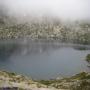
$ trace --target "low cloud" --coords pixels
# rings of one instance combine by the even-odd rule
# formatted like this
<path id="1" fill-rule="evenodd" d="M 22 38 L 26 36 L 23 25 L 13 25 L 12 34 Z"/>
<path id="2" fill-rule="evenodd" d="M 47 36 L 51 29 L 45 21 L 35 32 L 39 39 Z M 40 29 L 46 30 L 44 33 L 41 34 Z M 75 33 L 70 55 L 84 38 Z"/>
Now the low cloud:
<path id="1" fill-rule="evenodd" d="M 7 10 L 6 14 L 13 16 L 22 16 L 22 17 L 24 16 L 35 15 L 37 16 L 50 15 L 64 19 L 90 19 L 90 0 L 0 0 L 0 6 L 1 6 Z"/>

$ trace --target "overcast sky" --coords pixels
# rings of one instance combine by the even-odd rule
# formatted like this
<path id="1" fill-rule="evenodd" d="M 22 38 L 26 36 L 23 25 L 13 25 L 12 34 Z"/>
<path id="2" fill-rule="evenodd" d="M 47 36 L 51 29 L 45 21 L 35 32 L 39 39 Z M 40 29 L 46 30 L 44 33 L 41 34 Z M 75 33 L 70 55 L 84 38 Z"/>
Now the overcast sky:
<path id="1" fill-rule="evenodd" d="M 0 5 L 4 4 L 4 8 L 5 6 L 7 7 L 10 14 L 15 15 L 15 14 L 24 16 L 27 15 L 35 14 L 36 15 L 50 14 L 55 16 L 58 17 L 66 19 L 68 18 L 73 19 L 82 19 L 89 18 L 90 20 L 90 0 L 0 0 Z"/>

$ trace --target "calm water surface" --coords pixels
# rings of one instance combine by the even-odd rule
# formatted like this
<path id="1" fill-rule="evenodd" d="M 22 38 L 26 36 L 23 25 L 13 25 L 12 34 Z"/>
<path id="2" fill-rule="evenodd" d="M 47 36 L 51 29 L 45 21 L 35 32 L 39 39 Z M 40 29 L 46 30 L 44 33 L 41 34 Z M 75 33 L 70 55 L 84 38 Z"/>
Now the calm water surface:
<path id="1" fill-rule="evenodd" d="M 6 70 L 14 72 L 25 75 L 30 75 L 32 78 L 37 79 L 49 79 L 56 78 L 58 76 L 69 76 L 78 73 L 82 71 L 89 71 L 90 68 L 87 67 L 88 64 L 87 63 L 85 60 L 86 55 L 89 54 L 90 54 L 90 47 L 88 44 L 87 46 L 81 45 L 66 44 L 57 42 L 35 41 L 0 41 L 0 70 Z"/>

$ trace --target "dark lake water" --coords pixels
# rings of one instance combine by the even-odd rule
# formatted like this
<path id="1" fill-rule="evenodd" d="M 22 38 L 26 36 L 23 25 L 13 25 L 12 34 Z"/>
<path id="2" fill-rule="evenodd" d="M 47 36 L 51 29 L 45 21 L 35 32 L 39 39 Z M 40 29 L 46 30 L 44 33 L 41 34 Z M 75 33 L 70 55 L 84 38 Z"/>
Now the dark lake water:
<path id="1" fill-rule="evenodd" d="M 85 60 L 85 56 L 86 58 L 87 54 L 90 54 L 90 46 L 88 45 L 84 45 L 68 44 L 56 42 L 42 41 L 25 41 L 19 40 L 21 41 L 0 41 L 0 70 L 6 70 L 14 72 L 25 75 L 30 76 L 35 79 L 49 79 L 56 78 L 58 76 L 70 76 L 77 73 L 84 71 L 89 71 L 90 69 L 90 68 L 87 67 L 88 63 Z"/>

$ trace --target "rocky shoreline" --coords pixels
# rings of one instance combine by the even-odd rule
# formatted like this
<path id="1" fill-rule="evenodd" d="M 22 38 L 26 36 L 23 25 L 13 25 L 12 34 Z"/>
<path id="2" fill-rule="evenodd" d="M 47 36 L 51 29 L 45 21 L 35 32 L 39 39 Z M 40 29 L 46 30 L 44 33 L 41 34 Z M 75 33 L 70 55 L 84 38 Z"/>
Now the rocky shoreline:
<path id="1" fill-rule="evenodd" d="M 4 71 L 0 71 L 0 90 L 90 90 L 90 73 L 82 72 L 71 77 L 67 78 L 59 79 L 59 78 L 51 80 L 37 80 L 37 81 L 25 76 L 21 75 L 17 75 L 17 74 Z"/>

